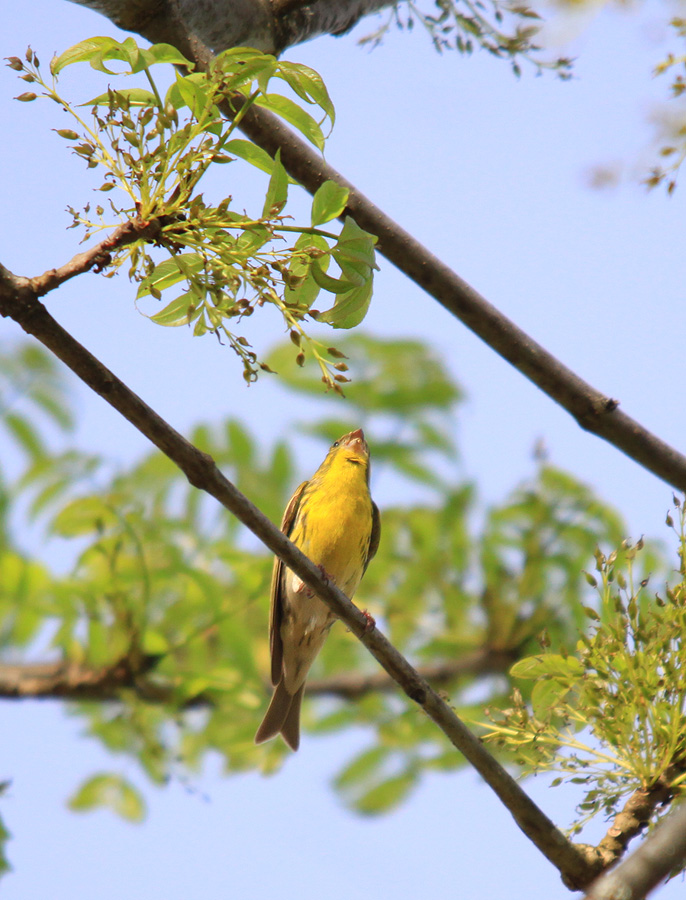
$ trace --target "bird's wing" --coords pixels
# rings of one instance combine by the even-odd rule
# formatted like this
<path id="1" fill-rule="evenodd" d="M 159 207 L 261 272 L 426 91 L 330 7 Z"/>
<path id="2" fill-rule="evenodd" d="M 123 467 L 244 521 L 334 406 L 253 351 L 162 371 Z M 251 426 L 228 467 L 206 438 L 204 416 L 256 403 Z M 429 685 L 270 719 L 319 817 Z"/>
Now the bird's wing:
<path id="1" fill-rule="evenodd" d="M 271 676 L 272 684 L 277 685 L 281 679 L 282 672 L 283 652 L 281 636 L 281 623 L 283 610 L 281 593 L 283 588 L 283 581 L 282 576 L 283 564 L 279 557 L 275 557 L 274 561 L 270 593 L 270 630 Z M 309 482 L 305 481 L 297 489 L 291 498 L 285 510 L 281 525 L 281 530 L 285 535 L 290 536 L 303 492 Z"/>
<path id="2" fill-rule="evenodd" d="M 369 545 L 365 562 L 365 572 L 369 563 L 376 553 L 379 545 L 381 528 L 380 515 L 377 505 L 372 500 L 372 527 L 370 537 Z"/>

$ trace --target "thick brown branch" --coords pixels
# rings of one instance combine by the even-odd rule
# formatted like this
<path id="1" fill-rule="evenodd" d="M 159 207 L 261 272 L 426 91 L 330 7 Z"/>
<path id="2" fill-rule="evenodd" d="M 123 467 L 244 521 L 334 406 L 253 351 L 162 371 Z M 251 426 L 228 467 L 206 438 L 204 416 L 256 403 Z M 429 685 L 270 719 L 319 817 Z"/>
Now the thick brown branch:
<path id="1" fill-rule="evenodd" d="M 392 263 L 427 292 L 493 349 L 572 415 L 581 427 L 604 439 L 675 488 L 686 492 L 686 457 L 619 410 L 617 401 L 602 394 L 569 369 L 500 312 L 445 264 L 376 206 L 272 114 L 253 106 L 241 118 L 240 127 L 248 137 L 273 156 L 280 150 L 282 162 L 289 174 L 313 194 L 325 180 L 332 180 L 348 188 L 350 192 L 346 213 L 352 215 L 359 225 L 379 237 L 378 250 Z"/>
<path id="2" fill-rule="evenodd" d="M 646 827 L 657 807 L 670 801 L 673 796 L 673 789 L 670 785 L 671 779 L 679 773 L 673 771 L 664 775 L 657 784 L 648 789 L 636 790 L 629 798 L 620 812 L 615 816 L 611 826 L 596 848 L 590 845 L 578 845 L 583 851 L 589 864 L 603 871 L 623 856 L 630 841 Z"/>
<path id="3" fill-rule="evenodd" d="M 682 803 L 662 821 L 637 850 L 615 868 L 601 875 L 593 884 L 583 900 L 643 900 L 653 889 L 686 861 L 686 803 Z"/>
<path id="4" fill-rule="evenodd" d="M 559 870 L 567 883 L 578 889 L 587 885 L 595 874 L 578 849 L 570 843 L 439 696 L 377 629 L 368 630 L 368 620 L 262 513 L 223 476 L 210 456 L 200 451 L 172 428 L 83 347 L 54 320 L 37 298 L 28 279 L 18 277 L 0 266 L 0 315 L 13 318 L 25 331 L 38 339 L 156 446 L 178 465 L 192 485 L 207 492 L 225 506 L 273 552 L 281 558 L 353 632 L 412 700 L 418 704 L 476 769 L 508 809 L 521 829 Z"/>

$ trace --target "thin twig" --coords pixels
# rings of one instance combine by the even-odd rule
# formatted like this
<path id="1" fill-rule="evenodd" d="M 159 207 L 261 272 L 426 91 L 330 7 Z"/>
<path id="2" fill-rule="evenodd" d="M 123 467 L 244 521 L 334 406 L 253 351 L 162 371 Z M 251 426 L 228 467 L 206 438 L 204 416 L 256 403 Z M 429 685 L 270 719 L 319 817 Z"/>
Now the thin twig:
<path id="1" fill-rule="evenodd" d="M 577 889 L 584 887 L 596 873 L 582 854 L 555 826 L 431 687 L 377 629 L 368 630 L 368 620 L 337 587 L 324 578 L 318 568 L 229 481 L 221 473 L 211 457 L 195 447 L 171 427 L 55 321 L 35 295 L 29 279 L 18 277 L 0 265 L 0 314 L 14 319 L 25 331 L 38 339 L 175 463 L 183 471 L 191 485 L 207 492 L 225 506 L 298 576 L 343 621 L 412 700 L 418 704 L 476 769 L 509 810 L 519 827 L 561 873 L 566 883 Z"/>
<path id="2" fill-rule="evenodd" d="M 41 297 L 70 279 L 92 269 L 99 272 L 111 263 L 111 253 L 115 250 L 139 240 L 154 241 L 159 235 L 164 223 L 164 218 L 160 217 L 150 221 L 130 220 L 114 229 L 107 238 L 85 251 L 74 256 L 69 262 L 58 268 L 49 270 L 42 274 L 29 280 L 30 287 L 37 297 Z"/>

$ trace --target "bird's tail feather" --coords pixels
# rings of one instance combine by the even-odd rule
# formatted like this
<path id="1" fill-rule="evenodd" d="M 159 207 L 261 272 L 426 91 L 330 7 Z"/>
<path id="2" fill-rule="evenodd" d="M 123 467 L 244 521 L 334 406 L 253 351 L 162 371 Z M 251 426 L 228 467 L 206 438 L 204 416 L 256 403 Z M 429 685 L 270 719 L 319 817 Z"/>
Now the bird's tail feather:
<path id="1" fill-rule="evenodd" d="M 294 751 L 298 749 L 300 740 L 300 711 L 302 698 L 304 691 L 304 683 L 294 695 L 289 694 L 282 679 L 276 686 L 268 708 L 263 720 L 255 736 L 255 743 L 259 744 L 268 740 L 280 733 L 287 744 Z"/>

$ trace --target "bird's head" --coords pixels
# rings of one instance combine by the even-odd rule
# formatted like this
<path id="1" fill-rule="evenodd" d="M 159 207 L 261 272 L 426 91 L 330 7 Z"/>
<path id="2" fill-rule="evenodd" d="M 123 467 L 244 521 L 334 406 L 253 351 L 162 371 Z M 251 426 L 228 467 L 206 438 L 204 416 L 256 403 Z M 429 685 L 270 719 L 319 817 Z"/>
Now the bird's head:
<path id="1" fill-rule="evenodd" d="M 345 478 L 358 477 L 361 473 L 368 482 L 369 476 L 370 454 L 364 434 L 361 428 L 341 437 L 331 445 L 326 458 L 320 469 L 320 473 L 337 474 Z"/>

